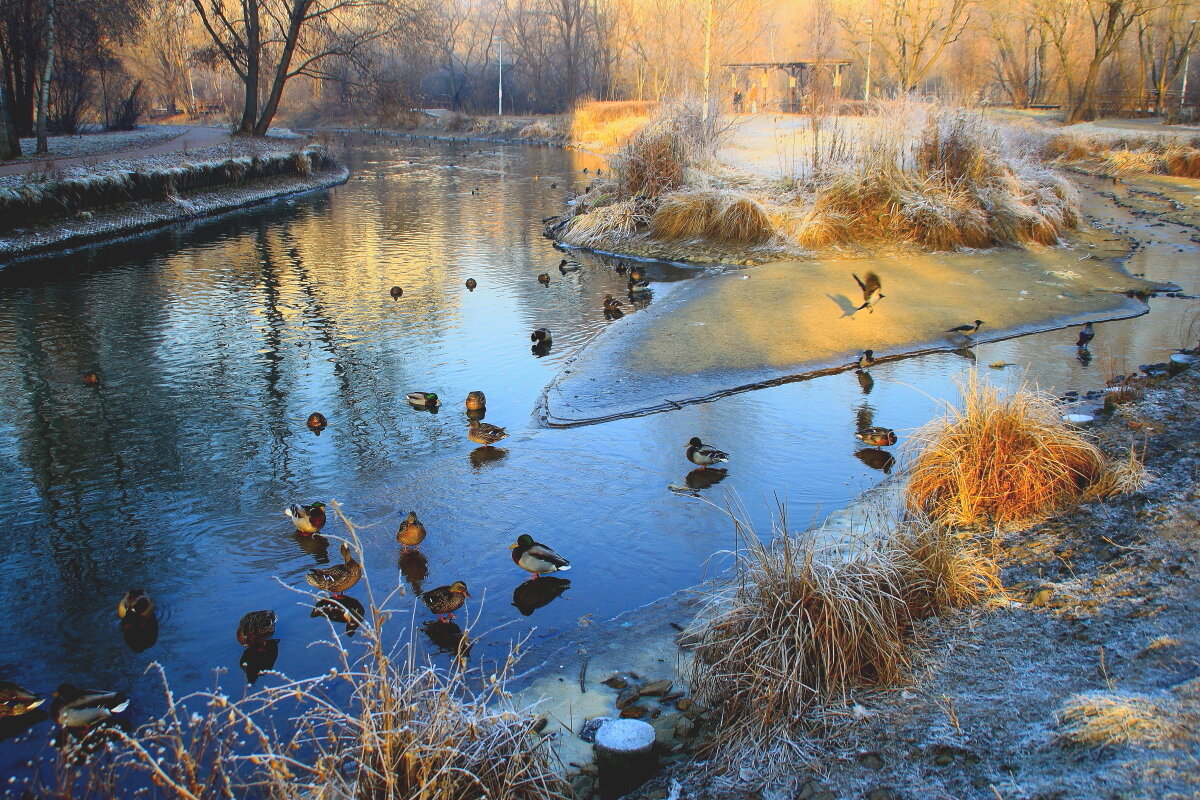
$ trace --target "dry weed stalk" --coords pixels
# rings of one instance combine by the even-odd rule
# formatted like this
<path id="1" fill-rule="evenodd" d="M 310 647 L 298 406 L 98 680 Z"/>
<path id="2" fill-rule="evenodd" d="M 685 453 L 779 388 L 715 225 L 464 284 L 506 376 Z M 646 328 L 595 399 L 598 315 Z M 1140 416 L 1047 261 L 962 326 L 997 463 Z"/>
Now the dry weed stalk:
<path id="1" fill-rule="evenodd" d="M 963 408 L 948 408 L 946 415 L 918 431 L 915 438 L 925 445 L 913 461 L 907 495 L 909 509 L 943 525 L 954 527 L 1026 527 L 1083 498 L 1088 489 L 1105 475 L 1106 461 L 1100 450 L 1080 433 L 1065 426 L 1053 399 L 1022 389 L 1006 396 L 974 375 L 962 386 Z"/>
<path id="2" fill-rule="evenodd" d="M 921 619 L 946 608 L 958 608 L 972 604 L 1003 591 L 998 562 L 991 546 L 968 533 L 954 530 L 927 520 L 912 520 L 900 527 L 896 534 L 896 545 L 906 558 L 902 564 L 906 571 L 903 588 L 910 615 L 915 619 Z"/>
<path id="3" fill-rule="evenodd" d="M 503 797 L 518 800 L 565 800 L 568 789 L 553 767 L 545 738 L 531 732 L 532 713 L 512 708 L 504 683 L 516 659 L 512 654 L 498 675 L 472 675 L 463 664 L 447 669 L 419 660 L 412 645 L 385 645 L 384 625 L 395 612 L 385 609 L 391 594 L 378 605 L 365 572 L 368 614 L 354 655 L 332 627 L 328 645 L 336 655 L 336 666 L 320 676 L 296 680 L 272 672 L 279 681 L 234 701 L 216 688 L 175 698 L 161 670 L 168 709 L 162 716 L 127 733 L 116 728 L 101 728 L 63 751 L 58 787 L 45 787 L 45 796 L 122 797 L 149 780 L 152 796 L 193 799 L 252 795 L 288 800 L 407 800 Z M 88 757 L 100 735 L 112 743 L 104 757 Z M 359 544 L 355 529 L 334 502 L 333 508 L 346 525 L 356 548 Z"/>

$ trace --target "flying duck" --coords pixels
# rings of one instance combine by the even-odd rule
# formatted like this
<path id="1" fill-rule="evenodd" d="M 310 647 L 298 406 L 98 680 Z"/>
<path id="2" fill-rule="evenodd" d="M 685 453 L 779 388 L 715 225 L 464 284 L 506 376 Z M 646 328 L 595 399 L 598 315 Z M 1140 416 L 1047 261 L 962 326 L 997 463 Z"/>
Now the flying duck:
<path id="1" fill-rule="evenodd" d="M 863 302 L 856 310 L 868 309 L 873 312 L 872 305 L 885 297 L 881 292 L 881 282 L 877 274 L 873 272 L 867 272 L 863 278 L 859 278 L 856 273 L 851 273 L 862 292 Z"/>
<path id="2" fill-rule="evenodd" d="M 532 573 L 535 579 L 541 575 L 570 569 L 570 562 L 545 545 L 537 542 L 529 534 L 521 534 L 515 544 L 510 546 L 512 558 L 515 564 Z"/>
<path id="3" fill-rule="evenodd" d="M 703 444 L 699 437 L 691 437 L 686 449 L 686 456 L 688 460 L 704 469 L 710 465 L 728 461 L 730 455 L 709 445 Z"/>

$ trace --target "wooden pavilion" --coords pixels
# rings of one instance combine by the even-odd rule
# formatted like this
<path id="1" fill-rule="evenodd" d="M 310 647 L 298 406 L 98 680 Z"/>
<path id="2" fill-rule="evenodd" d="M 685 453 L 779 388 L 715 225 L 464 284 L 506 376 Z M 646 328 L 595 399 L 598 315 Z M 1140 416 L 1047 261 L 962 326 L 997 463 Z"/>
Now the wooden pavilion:
<path id="1" fill-rule="evenodd" d="M 819 80 L 827 80 L 835 99 L 841 99 L 842 73 L 852 62 L 847 59 L 818 58 L 781 62 L 730 63 L 722 65 L 730 70 L 735 110 L 762 110 L 773 108 L 789 113 L 796 113 L 802 110 L 807 89 Z M 775 98 L 781 92 L 772 90 L 770 76 L 777 70 L 787 74 L 783 97 Z"/>

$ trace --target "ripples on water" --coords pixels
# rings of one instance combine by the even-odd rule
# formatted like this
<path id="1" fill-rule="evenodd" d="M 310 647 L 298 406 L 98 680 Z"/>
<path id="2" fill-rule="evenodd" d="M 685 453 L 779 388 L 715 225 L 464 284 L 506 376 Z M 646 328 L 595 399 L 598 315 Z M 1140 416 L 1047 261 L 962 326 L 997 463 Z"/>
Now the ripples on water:
<path id="1" fill-rule="evenodd" d="M 236 622 L 246 610 L 273 607 L 279 614 L 279 669 L 299 677 L 329 668 L 331 653 L 305 645 L 328 630 L 294 588 L 323 555 L 299 545 L 280 509 L 293 501 L 337 500 L 358 526 L 376 591 L 468 582 L 477 658 L 503 655 L 509 641 L 534 629 L 534 642 L 569 630 L 586 614 L 602 620 L 692 584 L 729 563 L 717 553 L 734 545 L 731 528 L 718 509 L 666 488 L 689 485 L 684 446 L 692 435 L 732 452 L 727 478 L 700 491 L 719 505 L 732 497 L 764 531 L 776 496 L 786 503 L 793 525 L 820 517 L 884 477 L 885 458 L 867 455 L 852 434 L 864 414 L 904 435 L 933 416 L 972 362 L 950 353 L 888 363 L 873 369 L 869 395 L 852 372 L 743 394 L 666 413 L 565 430 L 540 429 L 532 415 L 541 391 L 576 351 L 609 324 L 600 310 L 604 293 L 622 296 L 625 280 L 599 259 L 581 256 L 585 269 L 563 276 L 554 268 L 561 256 L 541 235 L 541 218 L 561 211 L 564 195 L 587 183 L 588 157 L 547 148 L 480 149 L 442 142 L 367 139 L 344 149 L 356 177 L 334 191 L 6 270 L 0 288 L 0 496 L 9 520 L 0 595 L 9 622 L 0 631 L 0 676 L 47 694 L 61 681 L 133 691 L 143 711 L 157 704 L 143 668 L 152 660 L 163 662 L 177 692 L 209 685 L 215 668 L 227 668 L 226 686 L 240 683 Z M 1078 363 L 1070 330 L 978 347 L 978 361 L 1035 365 L 1041 385 L 1057 390 L 1098 386 L 1114 359 Z M 574 563 L 565 593 L 531 600 L 506 547 L 524 532 L 550 544 Z M 1131 352 L 1144 359 L 1180 345 L 1177 314 L 1097 326 L 1096 352 Z M 124 589 L 145 586 L 159 603 L 160 632 L 156 645 L 136 654 L 123 644 L 114 611 Z M 509 427 L 510 437 L 491 453 L 467 441 L 463 399 L 471 389 L 487 393 L 487 421 Z M 409 510 L 416 510 L 430 531 L 420 559 L 400 560 L 394 531 Z M 437 392 L 445 403 L 437 414 L 414 410 L 403 399 L 413 390 Z M 690 270 L 655 264 L 648 270 L 660 295 Z M 542 359 L 530 353 L 529 331 L 538 326 L 554 331 L 554 348 Z M 318 437 L 304 426 L 312 411 L 325 413 L 331 425 Z M 85 388 L 80 376 L 90 369 L 102 374 L 101 389 Z M 1154 274 L 1196 291 L 1194 270 L 1183 277 Z M 430 617 L 410 592 L 396 604 Z M 336 538 L 346 530 L 333 519 L 323 533 Z M 387 294 L 393 284 L 405 288 L 399 302 Z M 10 744 L 0 764 L 20 756 Z M 1013 382 L 1020 370 L 992 374 Z"/>

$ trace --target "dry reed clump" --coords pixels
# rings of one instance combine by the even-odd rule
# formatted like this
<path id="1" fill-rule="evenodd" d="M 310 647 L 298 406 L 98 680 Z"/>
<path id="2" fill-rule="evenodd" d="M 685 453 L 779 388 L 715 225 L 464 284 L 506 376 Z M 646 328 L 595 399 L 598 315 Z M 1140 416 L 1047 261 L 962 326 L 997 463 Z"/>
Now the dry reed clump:
<path id="1" fill-rule="evenodd" d="M 449 668 L 419 662 L 411 644 L 394 650 L 395 632 L 383 630 L 393 611 L 384 610 L 392 595 L 377 604 L 365 573 L 363 583 L 371 612 L 359 630 L 366 635 L 356 658 L 329 621 L 335 666 L 321 676 L 297 680 L 272 672 L 272 684 L 234 700 L 215 689 L 176 698 L 164 682 L 168 710 L 159 718 L 130 732 L 114 727 L 100 727 L 61 749 L 55 787 L 39 787 L 43 796 L 66 797 L 82 785 L 89 797 L 124 797 L 148 779 L 163 797 L 190 798 L 263 796 L 284 800 L 319 797 L 328 800 L 409 800 L 502 797 L 517 800 L 566 800 L 569 789 L 553 765 L 546 738 L 532 732 L 533 713 L 511 707 L 504 685 L 516 659 L 512 657 L 490 678 L 466 670 L 464 657 Z M 357 548 L 358 534 L 333 503 Z M 111 744 L 100 756 L 95 755 L 97 742 Z M 309 603 L 315 596 L 300 592 Z"/>
<path id="2" fill-rule="evenodd" d="M 1058 738 L 1060 743 L 1087 748 L 1103 748 L 1125 744 L 1135 744 L 1147 746 L 1170 746 L 1186 732 L 1179 710 L 1175 705 L 1138 694 L 1129 694 L 1112 691 L 1077 694 L 1067 700 L 1057 714 L 1060 727 Z"/>
<path id="3" fill-rule="evenodd" d="M 1153 151 L 1114 150 L 1103 154 L 1103 162 L 1100 171 L 1104 174 L 1116 177 L 1129 177 L 1153 173 L 1162 171 L 1164 164 L 1163 156 Z"/>
<path id="4" fill-rule="evenodd" d="M 611 152 L 622 146 L 641 128 L 651 121 L 659 107 L 659 103 L 651 101 L 590 101 L 579 104 L 574 110 L 570 126 L 570 141 L 578 146 L 599 152 Z"/>
<path id="5" fill-rule="evenodd" d="M 895 545 L 905 558 L 906 577 L 903 583 L 904 598 L 913 619 L 921 619 L 947 608 L 958 608 L 972 604 L 1003 591 L 997 559 L 970 534 L 925 520 L 913 520 L 896 531 Z"/>
<path id="6" fill-rule="evenodd" d="M 1200 148 L 1178 144 L 1169 147 L 1162 156 L 1166 174 L 1177 177 L 1194 178 L 1200 178 Z"/>
<path id="7" fill-rule="evenodd" d="M 544 141 L 561 141 L 564 137 L 564 133 L 557 127 L 543 120 L 535 120 L 535 121 L 521 128 L 517 135 L 520 139 Z"/>
<path id="8" fill-rule="evenodd" d="M 624 239 L 634 235 L 648 224 L 650 219 L 646 204 L 633 198 L 596 207 L 589 211 L 572 217 L 559 235 L 563 242 L 578 246 L 601 249 L 610 249 L 618 245 Z"/>
<path id="9" fill-rule="evenodd" d="M 1070 163 L 1087 159 L 1095 156 L 1096 146 L 1086 138 L 1066 133 L 1053 133 L 1043 140 L 1038 148 L 1038 155 L 1044 161 L 1056 161 L 1062 163 Z"/>
<path id="10" fill-rule="evenodd" d="M 1007 396 L 975 377 L 963 387 L 963 408 L 950 408 L 946 416 L 929 424 L 916 435 L 925 445 L 912 463 L 906 501 L 911 512 L 925 515 L 934 522 L 954 527 L 1000 526 L 1017 528 L 1029 526 L 1081 499 L 1106 473 L 1106 460 L 1098 447 L 1060 421 L 1061 412 L 1052 399 L 1021 389 Z"/>
<path id="11" fill-rule="evenodd" d="M 650 219 L 650 230 L 654 238 L 673 241 L 701 239 L 731 245 L 753 245 L 762 243 L 774 237 L 776 231 L 770 215 L 761 203 L 745 193 L 720 189 L 693 189 L 673 192 L 660 196 L 658 205 Z"/>
<path id="12" fill-rule="evenodd" d="M 1103 499 L 1118 496 L 1134 494 L 1143 490 L 1153 481 L 1155 475 L 1145 467 L 1144 452 L 1132 447 L 1124 459 L 1109 462 L 1101 476 L 1087 491 L 1086 499 Z"/>
<path id="13" fill-rule="evenodd" d="M 997 131 L 976 118 L 961 112 L 932 116 L 908 154 L 895 140 L 879 134 L 868 140 L 858 160 L 867 168 L 833 175 L 820 183 L 803 223 L 794 231 L 797 242 L 808 247 L 857 242 L 905 242 L 936 250 L 985 247 L 997 244 L 1055 244 L 1064 231 L 1078 225 L 1078 197 L 1068 182 L 1051 172 L 1004 156 Z"/>
<path id="14" fill-rule="evenodd" d="M 761 743 L 786 732 L 814 705 L 843 698 L 852 688 L 893 683 L 908 669 L 909 657 L 904 639 L 911 622 L 901 586 L 904 573 L 888 552 L 870 548 L 836 563 L 824 559 L 811 537 L 792 534 L 778 526 L 776 541 L 768 546 L 752 535 L 739 563 L 746 579 L 727 594 L 715 597 L 707 615 L 703 615 L 689 634 L 697 644 L 686 671 L 689 685 L 698 702 L 717 711 L 722 749 Z"/>

